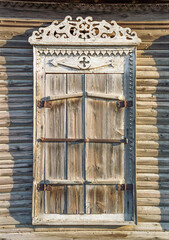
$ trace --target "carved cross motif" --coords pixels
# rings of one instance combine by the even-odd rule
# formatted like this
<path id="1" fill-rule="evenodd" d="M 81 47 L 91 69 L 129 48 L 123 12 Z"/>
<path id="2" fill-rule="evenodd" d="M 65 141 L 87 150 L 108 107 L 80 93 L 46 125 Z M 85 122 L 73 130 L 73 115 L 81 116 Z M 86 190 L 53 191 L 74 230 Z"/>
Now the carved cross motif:
<path id="1" fill-rule="evenodd" d="M 79 68 L 84 69 L 88 69 L 90 66 L 90 58 L 87 56 L 83 56 L 85 55 L 79 57 Z"/>

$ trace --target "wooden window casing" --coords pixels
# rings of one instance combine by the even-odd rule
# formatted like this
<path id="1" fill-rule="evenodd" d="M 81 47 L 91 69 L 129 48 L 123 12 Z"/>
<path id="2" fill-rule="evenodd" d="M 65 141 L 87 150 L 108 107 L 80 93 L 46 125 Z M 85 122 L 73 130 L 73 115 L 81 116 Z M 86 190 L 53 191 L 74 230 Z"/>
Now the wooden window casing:
<path id="1" fill-rule="evenodd" d="M 36 44 L 34 48 L 34 171 L 33 194 L 33 224 L 62 225 L 120 225 L 136 223 L 136 198 L 135 175 L 135 58 L 136 53 L 135 46 L 113 46 L 110 41 L 110 46 L 83 46 L 79 45 L 75 46 L 66 46 L 59 44 L 45 46 Z"/>

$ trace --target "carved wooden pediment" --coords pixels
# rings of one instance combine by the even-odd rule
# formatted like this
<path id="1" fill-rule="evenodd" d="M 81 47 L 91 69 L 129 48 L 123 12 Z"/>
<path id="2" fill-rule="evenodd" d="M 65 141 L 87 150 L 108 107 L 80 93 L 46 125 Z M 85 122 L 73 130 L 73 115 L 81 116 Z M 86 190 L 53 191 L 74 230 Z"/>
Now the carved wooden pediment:
<path id="1" fill-rule="evenodd" d="M 93 21 L 92 17 L 87 17 L 84 19 L 81 17 L 77 17 L 75 22 L 70 16 L 66 16 L 64 20 L 60 23 L 56 20 L 49 26 L 44 28 L 40 28 L 38 31 L 34 31 L 32 36 L 29 39 L 29 43 L 37 45 L 46 45 L 65 44 L 76 44 L 83 43 L 92 45 L 99 44 L 104 45 L 107 43 L 113 45 L 138 45 L 141 41 L 137 36 L 136 32 L 132 32 L 130 28 L 125 28 L 121 27 L 114 21 L 108 22 L 104 20 L 100 21 Z"/>

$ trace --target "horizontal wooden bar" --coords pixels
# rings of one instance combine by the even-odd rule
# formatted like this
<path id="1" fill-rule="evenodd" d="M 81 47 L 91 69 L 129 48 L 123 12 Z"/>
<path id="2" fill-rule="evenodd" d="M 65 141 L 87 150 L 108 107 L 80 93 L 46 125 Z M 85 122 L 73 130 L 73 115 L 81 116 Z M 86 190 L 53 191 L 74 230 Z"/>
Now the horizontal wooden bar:
<path id="1" fill-rule="evenodd" d="M 69 182 L 71 181 L 67 181 L 67 182 L 67 184 L 65 180 L 62 184 L 60 180 L 58 183 L 52 184 L 47 184 L 41 183 L 37 184 L 37 190 L 40 191 L 52 191 L 52 189 L 61 185 L 84 185 L 82 184 L 90 185 L 113 185 L 117 188 L 114 188 L 118 191 L 124 191 L 133 190 L 133 184 L 119 184 L 112 182 L 112 183 L 110 182 L 106 184 L 104 181 L 103 184 L 100 180 L 100 183 L 87 181 L 84 180 L 83 183 L 81 182 L 77 183 L 77 181 L 76 181 L 73 183 L 74 182 L 68 183 Z"/>
<path id="2" fill-rule="evenodd" d="M 42 142 L 72 142 L 77 143 L 75 142 L 80 143 L 128 143 L 128 139 L 127 138 L 121 139 L 83 139 L 67 138 L 43 138 L 43 137 L 39 139 Z"/>
<path id="3" fill-rule="evenodd" d="M 125 180 L 124 179 L 116 180 L 105 179 L 99 180 L 86 180 L 82 179 L 78 180 L 70 180 L 64 179 L 60 180 L 59 178 L 59 180 L 55 179 L 51 179 L 47 181 L 46 180 L 46 184 L 57 185 L 80 185 L 84 184 L 91 185 L 118 185 L 125 184 Z"/>
<path id="4" fill-rule="evenodd" d="M 53 101 L 65 99 L 71 98 L 75 98 L 82 97 L 83 96 L 83 92 L 79 92 L 79 93 L 66 94 L 62 95 L 52 96 L 45 98 L 42 100 L 49 101 Z"/>
<path id="5" fill-rule="evenodd" d="M 83 92 L 78 92 L 80 93 L 75 93 L 60 95 L 55 96 L 55 95 L 43 98 L 40 100 L 48 101 L 46 102 L 51 101 L 55 101 L 64 99 L 75 98 L 81 97 L 83 96 Z M 85 96 L 96 98 L 110 99 L 113 100 L 124 100 L 124 96 L 120 96 L 111 94 L 101 93 L 85 92 Z"/>
<path id="6" fill-rule="evenodd" d="M 124 96 L 119 96 L 111 94 L 98 93 L 86 92 L 86 96 L 96 98 L 101 98 L 113 100 L 124 100 Z"/>

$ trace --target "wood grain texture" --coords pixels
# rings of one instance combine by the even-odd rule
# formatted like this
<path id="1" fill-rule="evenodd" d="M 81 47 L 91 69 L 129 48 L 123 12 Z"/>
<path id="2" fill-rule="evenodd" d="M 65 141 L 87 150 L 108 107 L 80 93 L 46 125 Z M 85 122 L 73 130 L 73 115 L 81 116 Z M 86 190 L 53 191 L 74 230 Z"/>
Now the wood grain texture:
<path id="1" fill-rule="evenodd" d="M 169 161 L 167 147 L 169 143 L 168 134 L 169 130 L 168 111 L 169 88 L 168 75 L 169 60 L 168 53 L 168 24 L 158 22 L 165 15 L 151 13 L 151 19 L 158 21 L 156 22 L 138 23 L 138 14 L 127 13 L 127 20 L 135 20 L 130 23 L 123 22 L 121 25 L 132 27 L 139 35 L 143 42 L 139 47 L 139 51 L 137 61 L 138 73 L 137 86 L 137 103 L 138 113 L 137 122 L 138 150 L 141 150 L 137 159 L 137 169 L 138 175 L 137 188 L 138 206 L 145 207 L 149 205 L 151 212 L 145 208 L 141 209 L 138 215 L 138 226 L 117 227 L 111 231 L 103 227 L 88 229 L 88 232 L 82 228 L 80 233 L 80 228 L 67 229 L 63 228 L 39 227 L 34 228 L 31 224 L 31 211 L 24 213 L 25 201 L 30 205 L 32 184 L 32 150 L 24 151 L 16 148 L 22 146 L 24 141 L 26 149 L 32 141 L 32 83 L 33 83 L 31 71 L 32 67 L 32 55 L 30 46 L 27 41 L 28 36 L 33 29 L 43 23 L 43 20 L 35 22 L 24 19 L 18 21 L 8 20 L 9 29 L 2 21 L 0 43 L 2 48 L 8 48 L 0 53 L 4 54 L 0 58 L 1 71 L 0 82 L 0 87 L 3 87 L 0 96 L 0 145 L 1 149 L 0 158 L 0 167 L 3 171 L 0 180 L 1 184 L 0 191 L 1 193 L 0 198 L 4 211 L 4 215 L 0 215 L 0 226 L 1 238 L 10 239 L 56 239 L 70 239 L 74 238 L 89 239 L 117 239 L 121 238 L 132 239 L 169 239 L 169 219 L 163 208 L 154 209 L 155 206 L 165 207 L 169 207 L 168 201 L 169 197 L 168 176 L 168 172 Z M 16 11 L 5 8 L 3 12 L 4 16 L 19 16 L 26 17 L 24 11 L 20 11 L 15 15 Z M 46 18 L 45 10 L 40 10 L 36 16 L 38 18 Z M 105 18 L 112 20 L 112 14 L 100 14 L 99 18 Z M 32 10 L 25 12 L 29 18 L 33 18 Z M 56 11 L 51 16 L 48 10 L 48 16 L 52 19 L 56 18 Z M 142 14 L 142 18 L 149 20 L 150 15 Z M 20 201 L 14 212 L 13 211 L 15 203 L 17 204 Z M 64 13 L 58 13 L 61 19 Z M 35 233 L 29 234 L 25 232 L 35 231 Z M 119 18 L 119 14 L 115 14 L 115 18 Z M 137 28 L 142 28 L 138 32 Z M 51 211 L 56 211 L 57 207 Z M 10 150 L 10 145 L 13 150 Z M 20 26 L 14 29 L 18 25 Z"/>

